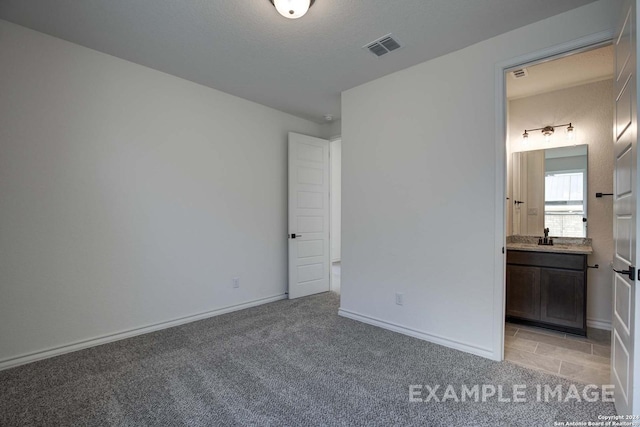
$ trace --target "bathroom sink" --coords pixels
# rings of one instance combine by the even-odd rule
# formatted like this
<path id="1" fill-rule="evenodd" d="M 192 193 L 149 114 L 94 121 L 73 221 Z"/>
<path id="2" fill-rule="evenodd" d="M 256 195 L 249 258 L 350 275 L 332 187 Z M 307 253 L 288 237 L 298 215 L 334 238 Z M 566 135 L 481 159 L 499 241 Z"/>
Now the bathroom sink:
<path id="1" fill-rule="evenodd" d="M 538 245 L 539 236 L 509 236 L 507 239 L 507 250 L 515 250 L 539 252 L 562 253 L 587 254 L 593 254 L 593 249 L 591 243 L 591 239 L 585 238 L 570 238 L 554 237 L 554 245 Z"/>

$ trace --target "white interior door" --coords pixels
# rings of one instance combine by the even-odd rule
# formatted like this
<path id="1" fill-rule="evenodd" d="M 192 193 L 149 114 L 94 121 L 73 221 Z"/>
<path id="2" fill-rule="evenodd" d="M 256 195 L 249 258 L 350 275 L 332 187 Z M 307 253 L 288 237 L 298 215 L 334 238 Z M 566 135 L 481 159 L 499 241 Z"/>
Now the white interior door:
<path id="1" fill-rule="evenodd" d="M 521 189 L 521 178 L 524 172 L 526 174 L 526 165 L 522 165 L 522 153 L 513 153 L 512 158 L 512 190 L 510 203 L 512 210 L 512 218 L 513 222 L 512 227 L 512 234 L 519 235 L 525 234 L 522 228 L 522 217 L 521 212 L 523 208 L 522 206 L 524 199 L 524 195 Z"/>
<path id="2" fill-rule="evenodd" d="M 637 166 L 638 162 L 637 141 L 636 48 L 636 6 L 636 0 L 626 1 L 615 42 L 616 59 L 615 80 L 614 159 L 615 163 L 614 176 L 614 296 L 611 364 L 611 381 L 615 386 L 615 405 L 619 414 L 640 413 L 638 384 L 640 380 L 640 375 L 634 375 L 634 366 L 639 367 L 635 350 L 637 336 L 635 320 L 639 314 L 635 311 L 637 295 L 636 288 L 636 273 L 633 266 L 638 266 L 637 259 L 636 233 L 637 227 Z"/>
<path id="3" fill-rule="evenodd" d="M 289 277 L 288 294 L 291 299 L 327 291 L 330 289 L 330 249 L 329 232 L 330 228 L 329 177 L 329 141 L 317 138 L 289 132 L 289 164 L 288 168 L 289 184 L 289 225 L 288 245 L 289 251 Z"/>

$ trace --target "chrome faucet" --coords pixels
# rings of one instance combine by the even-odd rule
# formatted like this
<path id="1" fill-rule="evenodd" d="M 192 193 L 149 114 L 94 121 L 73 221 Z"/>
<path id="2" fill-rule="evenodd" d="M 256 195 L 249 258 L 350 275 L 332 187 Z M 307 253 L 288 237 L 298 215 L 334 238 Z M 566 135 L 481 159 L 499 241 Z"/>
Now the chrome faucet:
<path id="1" fill-rule="evenodd" d="M 550 232 L 549 228 L 546 228 L 542 231 L 544 231 L 545 240 L 549 239 L 548 238 L 549 230 Z"/>

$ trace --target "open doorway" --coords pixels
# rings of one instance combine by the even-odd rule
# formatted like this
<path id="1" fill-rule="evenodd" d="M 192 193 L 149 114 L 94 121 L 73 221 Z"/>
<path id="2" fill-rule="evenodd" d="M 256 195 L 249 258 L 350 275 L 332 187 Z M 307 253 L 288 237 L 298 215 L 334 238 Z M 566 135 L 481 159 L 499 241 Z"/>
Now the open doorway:
<path id="1" fill-rule="evenodd" d="M 614 51 L 611 44 L 581 50 L 507 70 L 505 77 L 507 118 L 506 169 L 506 314 L 504 359 L 525 367 L 592 384 L 610 384 L 612 299 L 613 201 L 609 196 L 613 191 L 613 151 L 611 142 L 613 109 L 610 99 L 613 92 Z"/>

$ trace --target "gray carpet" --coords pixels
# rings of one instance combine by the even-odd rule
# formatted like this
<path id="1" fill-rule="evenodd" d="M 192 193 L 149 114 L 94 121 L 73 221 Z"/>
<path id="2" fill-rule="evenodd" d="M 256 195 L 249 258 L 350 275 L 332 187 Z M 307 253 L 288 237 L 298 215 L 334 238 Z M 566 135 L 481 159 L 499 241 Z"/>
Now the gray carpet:
<path id="1" fill-rule="evenodd" d="M 615 415 L 613 404 L 598 402 L 536 402 L 535 384 L 561 385 L 567 391 L 570 382 L 507 363 L 498 363 L 336 316 L 339 302 L 335 294 L 328 293 L 293 301 L 282 301 L 61 356 L 0 372 L 0 426 L 42 425 L 190 426 L 275 425 L 337 425 L 524 426 L 553 425 L 553 421 L 596 421 L 598 415 Z M 503 385 L 511 397 L 511 384 L 526 384 L 527 403 L 504 403 L 493 397 L 485 403 L 448 401 L 423 403 L 409 402 L 409 384 L 469 386 L 476 384 Z"/>

